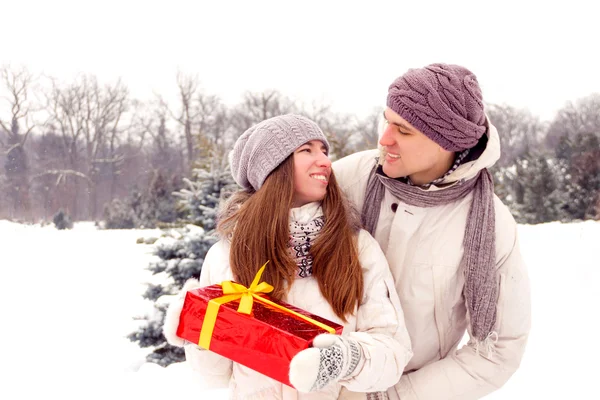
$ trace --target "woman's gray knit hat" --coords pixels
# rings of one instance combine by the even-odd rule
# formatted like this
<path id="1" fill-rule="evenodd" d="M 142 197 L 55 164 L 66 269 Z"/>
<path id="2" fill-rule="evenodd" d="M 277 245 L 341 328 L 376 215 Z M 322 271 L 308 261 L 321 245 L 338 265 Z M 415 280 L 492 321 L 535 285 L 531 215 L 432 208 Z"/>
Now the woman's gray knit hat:
<path id="1" fill-rule="evenodd" d="M 232 175 L 237 184 L 246 189 L 252 189 L 258 191 L 269 174 L 300 146 L 312 140 L 318 140 L 324 143 L 329 152 L 329 144 L 324 134 L 315 122 L 301 115 L 287 114 L 288 115 L 277 116 L 263 121 L 246 130 L 237 140 L 233 149 L 229 154 L 229 159 Z"/>

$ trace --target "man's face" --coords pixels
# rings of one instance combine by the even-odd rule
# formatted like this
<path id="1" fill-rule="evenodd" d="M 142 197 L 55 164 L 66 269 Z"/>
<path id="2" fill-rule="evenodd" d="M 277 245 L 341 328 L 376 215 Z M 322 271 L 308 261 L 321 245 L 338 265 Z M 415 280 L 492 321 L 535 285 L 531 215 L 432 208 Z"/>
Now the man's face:
<path id="1" fill-rule="evenodd" d="M 383 170 L 386 175 L 393 178 L 404 177 L 409 177 L 414 184 L 420 185 L 429 183 L 441 176 L 451 167 L 455 154 L 444 149 L 411 125 L 399 115 L 389 108 L 385 108 L 384 117 L 387 122 L 379 141 L 380 145 L 384 147 L 385 156 L 383 166 Z"/>

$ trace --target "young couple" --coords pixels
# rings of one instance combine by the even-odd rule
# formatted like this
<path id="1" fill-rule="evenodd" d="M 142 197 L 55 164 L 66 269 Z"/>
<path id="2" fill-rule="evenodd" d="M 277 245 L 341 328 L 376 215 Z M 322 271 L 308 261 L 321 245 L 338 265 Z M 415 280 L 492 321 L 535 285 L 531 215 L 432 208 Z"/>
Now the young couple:
<path id="1" fill-rule="evenodd" d="M 503 203 L 494 195 L 492 178 L 488 170 L 500 157 L 499 134 L 485 115 L 480 87 L 474 74 L 458 65 L 434 64 L 408 71 L 389 86 L 384 129 L 380 134 L 379 149 L 355 153 L 332 164 L 328 157 L 329 144 L 317 124 L 299 115 L 284 115 L 265 120 L 242 133 L 230 155 L 231 174 L 242 189 L 228 200 L 217 225 L 221 240 L 211 248 L 205 259 L 199 281 L 190 280 L 168 309 L 163 332 L 171 345 L 184 346 L 187 360 L 206 382 L 230 387 L 234 399 L 478 399 L 502 386 L 519 367 L 530 329 L 530 295 L 527 274 L 519 251 L 516 223 Z M 296 390 L 175 336 L 185 292 L 231 279 L 248 286 L 265 260 L 271 260 L 262 279 L 275 287 L 271 296 L 344 325 L 343 335 L 323 334 L 314 339 L 313 347 L 296 354 L 290 365 L 289 377 Z M 470 341 L 458 348 L 466 330 Z"/>

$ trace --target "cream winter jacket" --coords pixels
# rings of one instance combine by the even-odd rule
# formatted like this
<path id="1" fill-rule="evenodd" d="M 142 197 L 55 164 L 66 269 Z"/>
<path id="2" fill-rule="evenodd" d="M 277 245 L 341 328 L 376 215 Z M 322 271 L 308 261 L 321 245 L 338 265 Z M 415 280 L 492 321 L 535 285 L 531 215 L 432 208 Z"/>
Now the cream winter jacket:
<path id="1" fill-rule="evenodd" d="M 508 209 L 495 196 L 496 230 L 496 261 L 498 280 L 500 286 L 495 330 L 497 334 L 490 337 L 493 352 L 489 356 L 486 348 L 480 348 L 478 352 L 473 341 L 457 350 L 466 330 L 471 331 L 463 294 L 464 276 L 459 264 L 463 254 L 463 241 L 466 221 L 471 201 L 471 196 L 447 205 L 425 208 L 416 207 L 403 203 L 386 191 L 374 236 L 387 257 L 401 302 L 414 353 L 399 383 L 388 391 L 390 398 L 429 400 L 458 400 L 477 399 L 501 387 L 518 368 L 524 352 L 530 328 L 530 290 L 528 278 L 519 249 L 516 224 Z M 363 205 L 368 177 L 379 154 L 378 149 L 353 154 L 332 164 L 336 177 L 344 191 L 360 210 Z M 486 149 L 476 160 L 463 164 L 443 182 L 447 183 L 474 178 L 479 171 L 494 164 L 501 154 L 497 130 L 490 124 Z M 429 190 L 443 190 L 433 185 Z"/>
<path id="2" fill-rule="evenodd" d="M 339 399 L 342 385 L 355 392 L 384 391 L 400 379 L 403 370 L 412 355 L 409 336 L 404 323 L 404 318 L 385 256 L 372 236 L 362 230 L 358 237 L 359 256 L 364 276 L 364 295 L 357 312 L 344 323 L 338 318 L 321 294 L 316 280 L 312 277 L 296 279 L 284 301 L 315 314 L 344 325 L 343 334 L 356 340 L 362 348 L 366 360 L 353 377 L 328 386 L 319 392 L 305 394 L 209 351 L 198 348 L 195 344 L 184 345 L 186 359 L 204 382 L 214 387 L 230 386 L 233 399 Z M 203 264 L 199 286 L 206 286 L 233 279 L 229 265 L 229 241 L 219 241 L 208 252 Z M 301 223 L 307 223 L 322 213 L 319 203 L 312 203 L 291 210 L 290 218 Z M 171 344 L 178 320 L 178 313 L 173 314 L 170 307 L 165 324 L 165 334 Z"/>

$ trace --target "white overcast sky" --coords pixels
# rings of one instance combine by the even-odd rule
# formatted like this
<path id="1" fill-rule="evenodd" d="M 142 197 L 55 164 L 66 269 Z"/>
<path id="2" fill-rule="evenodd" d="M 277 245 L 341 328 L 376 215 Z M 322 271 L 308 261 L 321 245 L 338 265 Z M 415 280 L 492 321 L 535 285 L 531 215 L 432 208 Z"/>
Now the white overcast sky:
<path id="1" fill-rule="evenodd" d="M 228 103 L 236 102 L 244 91 L 274 88 L 298 100 L 330 102 L 336 111 L 366 114 L 375 106 L 384 105 L 388 83 L 408 69 L 434 62 L 458 63 L 468 67 L 478 76 L 486 101 L 528 108 L 543 118 L 549 118 L 566 102 L 600 91 L 600 54 L 599 1 L 559 1 L 497 0 L 491 1 L 383 1 L 375 0 L 351 1 L 315 0 L 293 1 L 137 1 L 54 1 L 0 0 L 0 64 L 26 65 L 34 73 L 44 73 L 67 81 L 79 73 L 95 74 L 101 81 L 113 81 L 120 76 L 137 98 L 151 98 L 154 90 L 169 97 L 173 94 L 177 69 L 199 75 L 204 89 L 219 95 Z"/>

